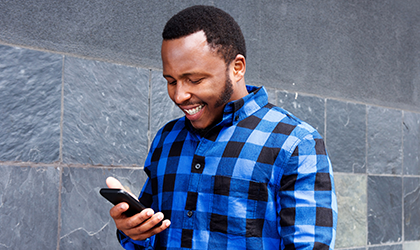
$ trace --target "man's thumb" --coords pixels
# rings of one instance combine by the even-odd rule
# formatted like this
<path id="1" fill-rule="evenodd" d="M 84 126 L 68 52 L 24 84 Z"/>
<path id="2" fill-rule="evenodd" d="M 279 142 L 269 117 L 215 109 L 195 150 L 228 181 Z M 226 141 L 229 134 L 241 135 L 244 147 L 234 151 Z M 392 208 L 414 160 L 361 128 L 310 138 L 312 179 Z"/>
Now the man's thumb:
<path id="1" fill-rule="evenodd" d="M 116 178 L 112 177 L 108 177 L 106 180 L 106 183 L 109 188 L 117 189 L 121 189 L 125 190 L 125 188 L 123 186 Z"/>
<path id="2" fill-rule="evenodd" d="M 137 200 L 137 197 L 135 195 L 125 188 L 123 186 L 116 178 L 112 177 L 108 177 L 106 180 L 106 185 L 107 183 L 108 188 L 117 189 L 121 189 L 127 192 L 133 197 Z"/>

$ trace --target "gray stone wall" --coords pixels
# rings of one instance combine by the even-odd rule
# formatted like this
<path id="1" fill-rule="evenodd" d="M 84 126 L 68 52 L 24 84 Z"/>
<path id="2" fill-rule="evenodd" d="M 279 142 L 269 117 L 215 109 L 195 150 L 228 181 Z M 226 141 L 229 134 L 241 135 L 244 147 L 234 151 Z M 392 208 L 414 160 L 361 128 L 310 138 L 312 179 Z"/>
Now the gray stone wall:
<path id="1" fill-rule="evenodd" d="M 231 13 L 243 29 L 248 48 L 246 82 L 252 85 L 265 85 L 269 91 L 271 102 L 285 108 L 317 128 L 324 137 L 334 168 L 339 211 L 336 249 L 403 250 L 420 250 L 420 1 L 267 1 L 186 1 L 168 2 L 95 0 L 91 1 L 0 1 L 0 249 L 120 249 L 115 236 L 115 226 L 108 213 L 111 206 L 98 193 L 108 176 L 117 177 L 128 188 L 138 195 L 146 177 L 141 169 L 151 141 L 158 128 L 168 121 L 182 115 L 166 95 L 166 84 L 162 76 L 159 51 L 161 30 L 167 19 L 184 7 L 199 3 L 217 6 Z"/>

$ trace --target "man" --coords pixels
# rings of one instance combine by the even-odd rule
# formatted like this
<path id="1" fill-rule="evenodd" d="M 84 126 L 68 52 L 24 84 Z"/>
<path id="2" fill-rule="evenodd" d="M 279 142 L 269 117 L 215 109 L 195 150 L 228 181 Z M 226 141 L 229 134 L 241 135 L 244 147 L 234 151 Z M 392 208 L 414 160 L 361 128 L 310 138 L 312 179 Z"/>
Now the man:
<path id="1" fill-rule="evenodd" d="M 325 150 L 323 141 L 317 131 L 288 112 L 269 103 L 265 89 L 245 85 L 246 55 L 245 43 L 241 30 L 231 16 L 219 9 L 208 6 L 193 6 L 182 11 L 170 19 L 164 28 L 162 47 L 163 76 L 168 81 L 168 95 L 185 114 L 182 118 L 169 122 L 156 134 L 145 164 L 145 171 L 149 177 L 138 200 L 149 208 L 129 218 L 122 214 L 129 207 L 124 203 L 117 204 L 110 212 L 118 229 L 118 238 L 125 249 L 330 249 L 334 247 L 337 212 L 331 164 Z M 110 177 L 106 182 L 110 188 L 119 188 L 122 184 Z"/>

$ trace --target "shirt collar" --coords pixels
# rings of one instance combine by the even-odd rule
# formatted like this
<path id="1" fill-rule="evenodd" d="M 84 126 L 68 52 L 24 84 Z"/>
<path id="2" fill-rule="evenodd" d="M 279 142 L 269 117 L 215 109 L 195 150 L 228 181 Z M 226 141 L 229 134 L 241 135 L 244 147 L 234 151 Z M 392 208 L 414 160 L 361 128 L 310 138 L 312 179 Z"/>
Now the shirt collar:
<path id="1" fill-rule="evenodd" d="M 249 94 L 241 99 L 229 103 L 225 105 L 224 113 L 222 123 L 227 122 L 230 124 L 235 124 L 254 113 L 261 108 L 268 104 L 268 95 L 264 87 L 259 87 L 251 86 L 247 85 L 246 87 Z"/>

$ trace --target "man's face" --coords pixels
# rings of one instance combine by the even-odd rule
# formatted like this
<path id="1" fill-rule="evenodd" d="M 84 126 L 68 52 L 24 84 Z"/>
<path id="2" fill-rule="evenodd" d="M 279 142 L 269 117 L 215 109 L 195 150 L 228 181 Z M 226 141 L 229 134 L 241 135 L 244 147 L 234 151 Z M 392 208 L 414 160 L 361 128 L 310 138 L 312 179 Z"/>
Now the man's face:
<path id="1" fill-rule="evenodd" d="M 223 111 L 225 104 L 230 101 L 235 100 L 235 84 L 232 84 L 230 73 L 231 67 L 225 63 L 221 56 L 217 54 L 215 50 L 208 46 L 205 35 L 202 30 L 193 34 L 178 39 L 170 40 L 164 40 L 162 44 L 162 49 L 163 75 L 167 81 L 168 93 L 170 97 L 180 108 L 185 114 L 187 119 L 189 119 L 194 128 L 201 130 L 213 125 L 222 119 Z"/>

